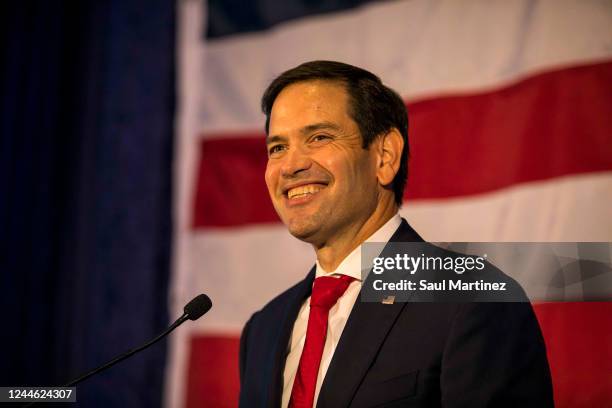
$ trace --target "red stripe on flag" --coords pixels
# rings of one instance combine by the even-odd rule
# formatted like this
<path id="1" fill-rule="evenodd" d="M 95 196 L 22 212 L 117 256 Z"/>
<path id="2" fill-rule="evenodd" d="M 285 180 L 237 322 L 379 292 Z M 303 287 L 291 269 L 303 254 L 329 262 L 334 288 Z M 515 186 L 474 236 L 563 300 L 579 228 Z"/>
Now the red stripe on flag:
<path id="1" fill-rule="evenodd" d="M 547 352 L 553 380 L 556 407 L 598 407 L 609 406 L 612 399 L 612 302 L 576 302 L 574 303 L 547 303 L 534 306 L 547 346 Z"/>
<path id="2" fill-rule="evenodd" d="M 596 65 L 566 69 L 536 76 L 508 88 L 484 94 L 436 99 L 408 105 L 413 122 L 410 139 L 413 157 L 407 198 L 443 198 L 487 192 L 519 183 L 572 174 L 612 169 L 612 94 L 609 89 L 612 82 L 612 62 Z"/>
<path id="3" fill-rule="evenodd" d="M 503 89 L 474 95 L 445 97 L 409 104 L 411 159 L 406 197 L 410 199 L 448 198 L 487 192 L 521 183 L 573 174 L 612 170 L 612 95 L 609 91 L 612 80 L 612 62 L 564 69 L 535 76 Z M 222 135 L 217 138 L 205 137 L 201 144 L 193 223 L 193 227 L 234 226 L 255 223 L 277 222 L 278 218 L 269 200 L 264 180 L 266 157 L 263 133 Z"/>
<path id="4" fill-rule="evenodd" d="M 254 137 L 243 137 L 239 136 L 220 139 L 204 139 L 201 144 L 199 172 L 198 171 L 193 224 L 194 228 L 210 226 L 237 226 L 250 223 L 277 222 L 279 219 L 271 203 L 264 179 L 267 157 L 264 135 Z"/>
<path id="5" fill-rule="evenodd" d="M 239 338 L 235 337 L 205 336 L 195 336 L 191 338 L 188 365 L 186 401 L 185 406 L 189 407 L 238 407 L 239 376 L 238 361 Z"/>

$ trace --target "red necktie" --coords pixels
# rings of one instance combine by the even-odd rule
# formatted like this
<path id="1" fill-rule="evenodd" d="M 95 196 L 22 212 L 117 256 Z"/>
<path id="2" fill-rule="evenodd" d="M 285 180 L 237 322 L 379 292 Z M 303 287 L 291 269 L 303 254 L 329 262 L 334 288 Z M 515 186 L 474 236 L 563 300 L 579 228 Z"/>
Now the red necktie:
<path id="1" fill-rule="evenodd" d="M 315 391 L 318 373 L 327 332 L 329 311 L 346 290 L 354 278 L 342 274 L 339 278 L 333 277 L 320 277 L 315 279 L 310 300 L 310 309 L 305 342 L 292 390 L 289 404 L 289 408 L 313 408 Z"/>

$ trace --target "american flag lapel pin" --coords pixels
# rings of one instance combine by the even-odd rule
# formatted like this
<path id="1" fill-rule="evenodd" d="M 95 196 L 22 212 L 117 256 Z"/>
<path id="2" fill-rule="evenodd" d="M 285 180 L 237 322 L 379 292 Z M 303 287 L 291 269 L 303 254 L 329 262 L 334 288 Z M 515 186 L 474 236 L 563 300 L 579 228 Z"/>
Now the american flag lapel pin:
<path id="1" fill-rule="evenodd" d="M 383 298 L 382 303 L 383 304 L 393 304 L 395 300 L 395 296 L 392 296 L 390 295 L 385 298 Z"/>

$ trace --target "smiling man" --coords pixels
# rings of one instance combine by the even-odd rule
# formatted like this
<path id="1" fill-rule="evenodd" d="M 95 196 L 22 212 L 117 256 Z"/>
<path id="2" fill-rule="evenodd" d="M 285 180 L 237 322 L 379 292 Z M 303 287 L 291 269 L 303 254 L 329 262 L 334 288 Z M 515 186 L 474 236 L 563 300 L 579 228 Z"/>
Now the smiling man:
<path id="1" fill-rule="evenodd" d="M 316 256 L 315 265 L 304 280 L 277 297 L 252 316 L 242 333 L 240 354 L 241 406 L 299 407 L 440 406 L 552 406 L 552 392 L 542 335 L 529 303 L 463 303 L 367 303 L 359 301 L 361 286 L 360 245 L 365 242 L 417 242 L 423 240 L 398 214 L 407 177 L 408 143 L 408 118 L 402 99 L 370 72 L 340 62 L 312 61 L 287 71 L 273 81 L 262 98 L 262 107 L 266 117 L 268 160 L 265 177 L 271 199 L 278 214 L 293 236 L 312 245 Z"/>

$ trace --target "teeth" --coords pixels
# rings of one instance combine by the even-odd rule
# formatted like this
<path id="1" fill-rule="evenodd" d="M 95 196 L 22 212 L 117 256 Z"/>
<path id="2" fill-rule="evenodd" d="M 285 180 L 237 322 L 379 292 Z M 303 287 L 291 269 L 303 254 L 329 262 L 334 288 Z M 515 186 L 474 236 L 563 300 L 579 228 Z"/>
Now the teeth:
<path id="1" fill-rule="evenodd" d="M 289 190 L 287 194 L 289 199 L 296 197 L 300 197 L 309 194 L 314 194 L 321 190 L 322 189 L 321 187 L 316 185 L 310 184 L 311 185 L 307 185 L 294 188 Z"/>

